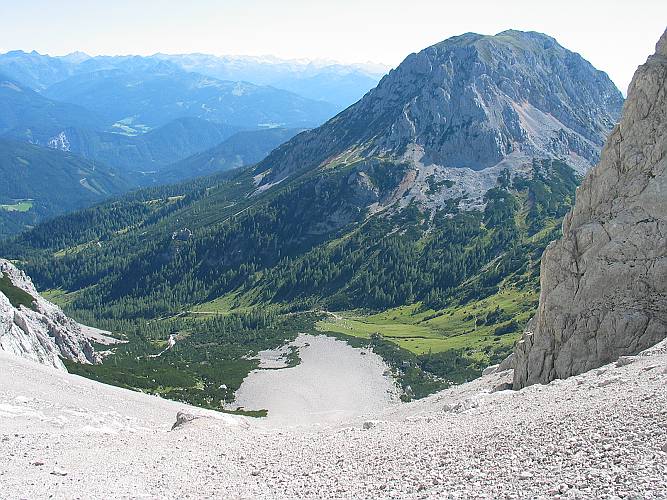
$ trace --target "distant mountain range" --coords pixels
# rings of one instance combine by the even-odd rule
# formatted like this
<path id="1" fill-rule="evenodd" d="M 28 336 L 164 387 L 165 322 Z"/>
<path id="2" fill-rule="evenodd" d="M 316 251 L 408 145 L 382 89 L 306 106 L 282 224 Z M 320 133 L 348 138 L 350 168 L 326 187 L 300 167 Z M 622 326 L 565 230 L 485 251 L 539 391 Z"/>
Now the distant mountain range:
<path id="1" fill-rule="evenodd" d="M 268 86 L 289 91 L 306 98 L 330 103 L 340 110 L 355 102 L 376 85 L 379 80 L 391 68 L 377 64 L 354 64 L 348 65 L 326 61 L 307 61 L 285 60 L 272 57 L 216 56 L 204 54 L 188 54 L 176 55 L 158 54 L 151 56 L 100 56 L 92 57 L 80 52 L 62 56 L 50 56 L 34 52 L 12 51 L 0 55 L 0 72 L 38 91 L 42 91 L 73 76 L 112 70 L 119 70 L 131 73 L 146 71 L 155 72 L 178 69 L 207 76 L 221 81 L 247 82 L 260 86 Z"/>
<path id="2" fill-rule="evenodd" d="M 332 103 L 341 110 L 354 103 L 377 84 L 383 75 L 389 71 L 389 67 L 377 64 L 358 64 L 346 65 L 329 61 L 310 61 L 284 60 L 273 57 L 252 57 L 224 56 L 220 57 L 202 54 L 169 55 L 157 54 L 156 58 L 172 62 L 185 70 L 195 72 L 223 80 L 244 81 L 281 88 L 308 98 Z"/>
<path id="3" fill-rule="evenodd" d="M 221 58 L 201 55 L 179 56 L 108 56 L 90 57 L 82 53 L 53 57 L 32 52 L 13 51 L 0 55 L 0 138 L 64 152 L 81 157 L 75 161 L 63 161 L 64 155 L 54 155 L 48 160 L 59 165 L 62 174 L 70 164 L 75 175 L 77 162 L 92 161 L 99 170 L 116 171 L 123 179 L 125 188 L 172 182 L 256 162 L 298 130 L 319 125 L 374 86 L 380 76 L 360 67 L 239 58 Z M 45 199 L 36 201 L 26 213 L 3 213 L 3 233 L 12 232 L 62 211 Z M 7 189 L 17 193 L 42 182 L 34 168 L 13 179 Z M 63 181 L 61 194 L 70 193 L 75 207 L 83 206 L 75 184 L 70 190 Z M 48 158 L 48 151 L 41 150 L 38 156 Z M 295 93 L 302 86 L 307 97 Z M 284 83 L 289 90 L 270 85 Z"/>

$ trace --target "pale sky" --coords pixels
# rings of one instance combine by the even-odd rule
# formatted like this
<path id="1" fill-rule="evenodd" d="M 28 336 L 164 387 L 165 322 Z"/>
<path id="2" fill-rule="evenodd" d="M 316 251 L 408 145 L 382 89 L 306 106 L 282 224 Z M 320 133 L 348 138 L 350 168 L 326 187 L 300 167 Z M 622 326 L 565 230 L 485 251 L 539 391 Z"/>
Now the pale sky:
<path id="1" fill-rule="evenodd" d="M 207 53 L 219 55 L 273 55 L 284 58 L 331 59 L 343 62 L 379 62 L 395 66 L 409 54 L 454 35 L 471 31 L 490 35 L 511 28 L 545 32 L 569 49 L 578 52 L 599 69 L 606 71 L 624 93 L 637 65 L 643 63 L 667 25 L 667 0 L 403 0 L 112 0 L 0 0 L 0 52 L 17 49 L 60 55 L 79 50 L 95 55 L 100 54 Z"/>

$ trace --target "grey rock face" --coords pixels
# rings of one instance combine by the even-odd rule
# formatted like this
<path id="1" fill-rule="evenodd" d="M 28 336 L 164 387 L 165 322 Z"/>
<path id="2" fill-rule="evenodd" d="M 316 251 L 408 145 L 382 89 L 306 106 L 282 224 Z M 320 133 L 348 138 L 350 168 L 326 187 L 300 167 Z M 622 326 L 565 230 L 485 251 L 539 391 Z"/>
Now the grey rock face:
<path id="1" fill-rule="evenodd" d="M 81 325 L 66 316 L 60 308 L 42 298 L 38 293 L 29 277 L 8 261 L 0 258 L 0 275 L 8 276 L 12 284 L 34 298 L 33 309 L 24 306 L 14 307 L 7 296 L 0 292 L 0 350 L 4 351 L 64 370 L 63 358 L 87 364 L 98 363 L 102 360 L 82 333 Z"/>
<path id="2" fill-rule="evenodd" d="M 606 74 L 597 70 L 580 56 L 563 48 L 552 37 L 532 32 L 507 31 L 494 36 L 485 36 L 471 33 L 451 38 L 408 57 L 361 100 L 316 130 L 304 132 L 276 150 L 260 164 L 259 170 L 272 170 L 263 182 L 275 182 L 298 169 L 315 168 L 353 150 L 362 157 L 379 156 L 401 157 L 408 148 L 417 148 L 424 153 L 420 161 L 425 165 L 481 170 L 495 165 L 508 156 L 563 158 L 583 172 L 597 162 L 604 139 L 618 119 L 623 100 L 622 96 Z"/>
<path id="3" fill-rule="evenodd" d="M 551 244 L 543 255 L 541 269 L 541 293 L 538 313 L 515 348 L 514 388 L 518 389 L 534 383 L 543 383 L 581 373 L 612 361 L 623 355 L 634 354 L 655 344 L 667 336 L 667 31 L 657 44 L 656 51 L 635 73 L 619 125 L 613 130 L 602 153 L 600 164 L 591 170 L 578 190 L 575 205 L 563 222 L 563 238 Z"/>

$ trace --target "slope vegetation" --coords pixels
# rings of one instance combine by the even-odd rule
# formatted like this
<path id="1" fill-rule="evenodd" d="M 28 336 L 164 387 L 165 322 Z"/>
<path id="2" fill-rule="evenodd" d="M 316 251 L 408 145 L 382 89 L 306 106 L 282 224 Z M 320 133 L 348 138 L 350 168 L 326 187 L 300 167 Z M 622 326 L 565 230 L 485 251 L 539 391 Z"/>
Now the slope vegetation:
<path id="1" fill-rule="evenodd" d="M 5 236 L 25 227 L 33 225 L 49 217 L 86 206 L 127 190 L 130 185 L 110 169 L 67 153 L 22 143 L 0 139 L 0 175 L 4 181 L 0 184 L 0 235 Z"/>

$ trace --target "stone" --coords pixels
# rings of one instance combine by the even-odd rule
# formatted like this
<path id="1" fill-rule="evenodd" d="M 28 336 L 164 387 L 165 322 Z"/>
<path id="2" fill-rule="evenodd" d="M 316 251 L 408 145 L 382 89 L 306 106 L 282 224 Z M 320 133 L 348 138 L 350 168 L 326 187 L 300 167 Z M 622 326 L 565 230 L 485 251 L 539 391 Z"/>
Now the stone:
<path id="1" fill-rule="evenodd" d="M 499 364 L 495 364 L 497 365 L 492 365 L 485 368 L 482 372 L 482 376 L 489 375 L 497 372 L 498 370 Z"/>
<path id="2" fill-rule="evenodd" d="M 544 252 L 541 265 L 541 291 L 538 311 L 515 348 L 516 365 L 513 384 L 516 389 L 578 374 L 614 361 L 621 356 L 633 355 L 667 338 L 667 31 L 656 45 L 656 52 L 636 72 L 630 87 L 620 122 L 611 133 L 602 152 L 600 163 L 588 173 L 577 193 L 575 205 L 563 222 L 562 239 L 551 243 Z"/>
<path id="3" fill-rule="evenodd" d="M 61 309 L 40 296 L 30 278 L 7 260 L 0 259 L 0 276 L 7 276 L 13 286 L 33 297 L 32 307 L 27 307 L 22 304 L 15 307 L 4 294 L 0 291 L 0 350 L 66 371 L 62 358 L 85 364 L 96 364 L 101 362 L 101 356 L 95 351 L 83 332 L 81 325 L 65 315 Z"/>
<path id="4" fill-rule="evenodd" d="M 505 371 L 510 369 L 514 369 L 515 365 L 515 358 L 514 353 L 511 353 L 508 357 L 503 360 L 498 366 L 498 370 L 496 371 L 500 372 Z"/>
<path id="5" fill-rule="evenodd" d="M 183 411 L 179 411 L 177 414 L 176 421 L 172 426 L 171 431 L 175 430 L 180 428 L 200 417 Z"/>
<path id="6" fill-rule="evenodd" d="M 491 392 L 497 392 L 501 391 L 510 390 L 513 388 L 513 384 L 508 382 L 503 382 L 498 384 L 493 387 Z"/>
<path id="7" fill-rule="evenodd" d="M 617 360 L 616 365 L 617 367 L 621 367 L 626 366 L 633 363 L 636 359 L 635 357 L 631 356 L 622 356 Z"/>

